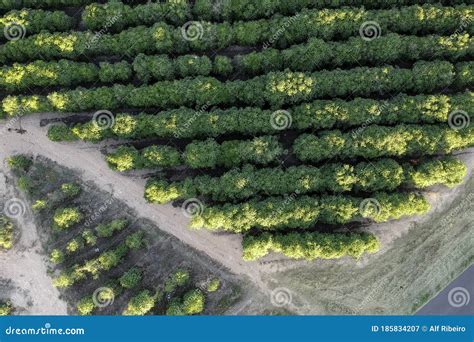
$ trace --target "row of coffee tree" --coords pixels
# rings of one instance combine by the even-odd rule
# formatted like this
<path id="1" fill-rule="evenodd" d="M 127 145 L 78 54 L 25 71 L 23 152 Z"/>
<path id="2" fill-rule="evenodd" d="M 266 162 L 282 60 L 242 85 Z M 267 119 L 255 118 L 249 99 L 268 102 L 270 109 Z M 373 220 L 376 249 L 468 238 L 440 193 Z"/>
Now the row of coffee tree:
<path id="1" fill-rule="evenodd" d="M 7 96 L 2 100 L 0 116 L 10 116 L 41 112 L 76 112 L 101 109 L 113 110 L 125 107 L 169 109 L 184 106 L 188 107 L 220 105 L 259 106 L 269 105 L 275 108 L 326 97 L 367 96 L 383 93 L 400 92 L 418 92 L 424 93 L 451 87 L 463 88 L 474 81 L 472 74 L 474 62 L 459 63 L 455 66 L 447 61 L 422 62 L 414 63 L 412 68 L 406 69 L 391 67 L 361 67 L 345 70 L 322 71 L 313 73 L 304 73 L 287 71 L 271 73 L 248 80 L 239 80 L 223 82 L 211 77 L 198 77 L 191 79 L 158 82 L 154 84 L 137 87 L 130 85 L 118 85 L 90 89 L 78 88 L 74 90 L 53 92 L 47 95 Z"/>

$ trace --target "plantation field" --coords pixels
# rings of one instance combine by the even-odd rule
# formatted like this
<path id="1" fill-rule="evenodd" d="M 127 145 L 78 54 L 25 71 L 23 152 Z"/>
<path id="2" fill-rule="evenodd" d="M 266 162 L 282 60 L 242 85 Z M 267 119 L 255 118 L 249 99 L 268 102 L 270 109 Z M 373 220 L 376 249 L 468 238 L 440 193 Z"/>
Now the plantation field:
<path id="1" fill-rule="evenodd" d="M 297 313 L 411 313 L 472 261 L 472 223 L 466 215 L 449 215 L 460 198 L 471 198 L 474 137 L 474 6 L 471 1 L 286 0 L 170 0 L 164 1 L 0 0 L 0 28 L 4 33 L 0 50 L 0 119 L 2 148 L 17 185 L 29 200 L 54 285 L 67 302 L 69 313 L 170 314 L 275 313 L 280 310 Z M 2 221 L 2 246 L 10 248 L 24 223 Z M 99 300 L 116 305 L 98 306 L 94 289 L 108 288 Z M 112 205 L 96 216 L 97 207 L 110 201 Z M 448 214 L 450 220 L 440 227 L 433 224 Z M 215 291 L 202 290 L 214 280 Z M 447 267 L 433 271 L 441 261 Z M 239 297 L 237 287 L 247 283 Z M 418 284 L 431 277 L 426 287 Z"/>

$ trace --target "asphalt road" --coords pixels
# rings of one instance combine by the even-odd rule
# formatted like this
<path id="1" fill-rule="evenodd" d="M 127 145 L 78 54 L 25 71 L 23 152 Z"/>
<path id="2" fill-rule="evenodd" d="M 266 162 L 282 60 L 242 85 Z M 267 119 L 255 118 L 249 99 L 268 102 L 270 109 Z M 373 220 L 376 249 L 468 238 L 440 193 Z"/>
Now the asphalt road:
<path id="1" fill-rule="evenodd" d="M 474 315 L 474 265 L 472 265 L 435 297 L 423 306 L 415 315 Z"/>

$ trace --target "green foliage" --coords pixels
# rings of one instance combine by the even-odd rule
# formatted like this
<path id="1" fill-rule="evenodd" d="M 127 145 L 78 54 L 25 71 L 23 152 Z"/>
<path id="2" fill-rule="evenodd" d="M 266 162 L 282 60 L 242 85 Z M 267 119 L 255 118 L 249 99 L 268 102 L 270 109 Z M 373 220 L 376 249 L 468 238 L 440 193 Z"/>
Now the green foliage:
<path id="1" fill-rule="evenodd" d="M 141 316 L 147 314 L 155 306 L 156 298 L 155 296 L 151 295 L 150 291 L 144 290 L 137 294 L 136 296 L 132 297 L 127 306 L 127 307 L 123 313 L 125 315 Z"/>
<path id="2" fill-rule="evenodd" d="M 75 23 L 74 18 L 70 17 L 63 11 L 56 11 L 52 12 L 48 11 L 28 9 L 25 8 L 20 10 L 13 10 L 0 17 L 0 28 L 1 32 L 9 32 L 9 28 L 14 24 L 22 26 L 22 30 L 28 35 L 41 32 L 42 31 L 48 31 L 52 32 L 65 31 L 72 29 Z M 7 37 L 7 33 L 5 33 L 5 37 Z"/>
<path id="3" fill-rule="evenodd" d="M 65 258 L 64 259 L 64 254 L 61 250 L 57 249 L 53 249 L 50 254 L 50 261 L 55 264 L 59 264 L 63 262 Z"/>
<path id="4" fill-rule="evenodd" d="M 122 261 L 129 251 L 128 243 L 122 243 L 113 249 L 103 252 L 97 257 L 87 260 L 81 265 L 74 265 L 72 268 L 62 271 L 59 276 L 53 279 L 53 286 L 60 288 L 66 288 L 71 286 L 77 282 L 86 278 L 89 274 L 96 280 L 102 272 L 108 271 L 114 268 Z M 133 234 L 126 238 L 126 240 L 132 236 Z"/>
<path id="5" fill-rule="evenodd" d="M 344 8 L 320 10 L 306 10 L 292 17 L 277 17 L 270 19 L 246 22 L 226 23 L 212 23 L 202 22 L 202 35 L 207 38 L 191 41 L 183 39 L 180 27 L 172 27 L 145 12 L 148 17 L 148 21 L 152 20 L 155 24 L 151 27 L 138 26 L 123 31 L 117 34 L 105 33 L 100 35 L 100 42 L 95 36 L 95 32 L 90 31 L 69 33 L 42 33 L 13 42 L 6 43 L 0 51 L 0 64 L 10 60 L 23 61 L 35 59 L 39 56 L 45 59 L 76 58 L 82 54 L 91 57 L 101 55 L 120 55 L 124 50 L 131 56 L 141 53 L 153 53 L 180 54 L 192 51 L 202 51 L 217 50 L 234 45 L 247 46 L 268 45 L 272 44 L 278 48 L 284 48 L 314 37 L 329 40 L 334 38 L 346 39 L 357 34 L 362 23 L 373 20 L 379 24 L 383 32 L 397 32 L 407 34 L 424 34 L 436 32 L 454 32 L 459 26 L 463 19 L 470 17 L 470 7 L 463 5 L 455 7 L 442 7 L 438 5 L 413 6 L 383 10 L 367 10 L 363 8 Z M 129 21 L 129 16 L 125 15 L 112 22 L 111 26 L 124 24 L 122 20 Z M 96 20 L 85 17 L 83 21 L 100 23 L 102 30 L 103 19 Z M 140 24 L 147 21 L 140 18 L 131 21 Z M 283 34 L 276 34 L 283 26 L 285 29 Z M 467 26 L 468 33 L 472 33 L 472 26 Z M 100 13 L 93 8 L 90 13 Z M 121 6 L 119 4 L 106 6 Z"/>
<path id="6" fill-rule="evenodd" d="M 220 288 L 221 284 L 221 282 L 219 278 L 214 278 L 208 283 L 207 288 L 207 292 L 215 292 Z"/>
<path id="7" fill-rule="evenodd" d="M 50 140 L 53 141 L 72 141 L 77 140 L 76 136 L 67 126 L 63 125 L 51 125 L 53 126 L 49 126 L 47 135 Z"/>
<path id="8" fill-rule="evenodd" d="M 430 123 L 447 122 L 449 113 L 459 108 L 464 108 L 466 112 L 470 113 L 474 112 L 474 93 L 469 92 L 452 95 L 422 95 L 410 96 L 402 94 L 396 96 L 390 100 L 384 101 L 360 98 L 350 101 L 346 101 L 338 99 L 313 101 L 289 108 L 288 111 L 292 118 L 292 127 L 299 129 L 328 129 L 337 126 L 345 127 L 358 126 L 366 126 L 370 124 L 419 123 Z M 162 112 L 158 115 L 141 114 L 137 116 L 122 114 L 117 114 L 115 124 L 112 129 L 97 131 L 92 124 L 76 124 L 70 131 L 78 138 L 95 142 L 108 137 L 141 139 L 158 137 L 163 138 L 179 137 L 183 138 L 214 137 L 219 135 L 237 133 L 249 135 L 275 133 L 275 129 L 268 123 L 273 111 L 253 107 L 241 109 L 233 108 L 225 110 L 214 109 L 208 112 L 200 110 L 193 110 L 184 108 Z M 354 135 L 360 133 L 356 128 Z"/>
<path id="9" fill-rule="evenodd" d="M 119 171 L 125 171 L 135 169 L 158 167 L 172 167 L 180 165 L 182 159 L 181 154 L 177 149 L 166 146 L 150 146 L 139 152 L 134 147 L 120 146 L 117 150 L 112 153 L 108 154 L 106 158 L 109 165 L 112 169 Z"/>
<path id="10" fill-rule="evenodd" d="M 187 292 L 184 296 L 182 302 L 176 298 L 171 301 L 169 306 L 166 312 L 166 315 L 173 316 L 192 315 L 201 313 L 204 309 L 205 303 L 205 297 L 201 290 L 195 289 Z"/>
<path id="11" fill-rule="evenodd" d="M 29 170 L 33 163 L 32 159 L 29 157 L 25 155 L 19 154 L 20 155 L 15 155 L 8 158 L 7 161 L 8 165 L 12 170 L 21 172 L 25 173 Z"/>
<path id="12" fill-rule="evenodd" d="M 131 80 L 133 71 L 139 80 L 146 83 L 152 80 L 160 81 L 193 76 L 229 76 L 233 71 L 235 64 L 239 73 L 250 75 L 257 75 L 288 68 L 294 71 L 318 71 L 324 66 L 332 67 L 350 65 L 354 65 L 354 60 L 358 61 L 357 65 L 380 65 L 400 60 L 413 61 L 420 59 L 429 59 L 435 56 L 446 60 L 455 61 L 471 53 L 473 40 L 468 33 L 454 36 L 407 36 L 395 34 L 387 34 L 373 41 L 366 41 L 354 36 L 344 42 L 326 42 L 317 38 L 310 39 L 309 42 L 283 50 L 267 49 L 231 59 L 225 56 L 216 56 L 212 62 L 207 56 L 185 55 L 172 60 L 166 55 L 148 56 L 140 53 L 131 64 L 125 61 L 113 64 L 102 61 L 98 66 L 92 63 L 76 62 L 65 60 L 47 62 L 37 61 L 27 64 L 17 64 L 3 67 L 0 71 L 0 86 L 10 90 L 24 90 L 34 86 L 59 86 L 68 87 L 93 81 L 98 78 L 104 83 L 123 82 Z M 459 80 L 458 89 L 474 82 L 465 74 L 469 67 L 469 63 L 460 63 L 457 68 L 457 74 L 463 75 Z"/>
<path id="13" fill-rule="evenodd" d="M 83 214 L 76 208 L 68 207 L 70 208 L 60 208 L 55 211 L 53 218 L 53 224 L 55 229 L 61 230 L 65 230 L 80 222 L 83 218 Z"/>
<path id="14" fill-rule="evenodd" d="M 182 309 L 184 314 L 187 315 L 192 315 L 201 313 L 204 310 L 205 300 L 204 294 L 198 289 L 197 289 L 189 291 L 185 294 L 183 298 Z"/>
<path id="15" fill-rule="evenodd" d="M 35 61 L 28 64 L 23 64 L 15 63 L 11 66 L 3 66 L 0 72 L 0 87 L 12 91 L 25 91 L 32 87 L 38 87 L 59 86 L 68 87 L 82 83 L 87 83 L 95 81 L 98 77 L 98 68 L 92 63 L 77 62 L 61 59 L 62 60 L 48 62 L 40 60 Z"/>
<path id="16" fill-rule="evenodd" d="M 128 236 L 125 241 L 126 245 L 129 249 L 136 250 L 140 248 L 141 248 L 144 243 L 144 239 L 143 241 L 144 236 L 144 232 L 142 231 L 138 231 Z"/>
<path id="17" fill-rule="evenodd" d="M 105 224 L 99 224 L 95 229 L 96 232 L 98 237 L 111 237 L 111 236 L 127 227 L 128 223 L 129 222 L 125 219 L 115 219 L 109 223 Z"/>
<path id="18" fill-rule="evenodd" d="M 142 279 L 142 270 L 136 267 L 133 267 L 123 274 L 119 279 L 120 285 L 126 289 L 130 289 L 135 287 L 140 284 L 140 283 Z"/>
<path id="19" fill-rule="evenodd" d="M 380 248 L 378 239 L 372 234 L 368 233 L 334 234 L 326 233 L 310 232 L 312 233 L 300 233 L 278 234 L 263 233 L 256 236 L 250 235 L 244 236 L 243 245 L 243 258 L 246 260 L 255 260 L 265 256 L 271 252 L 281 253 L 290 258 L 311 260 L 319 258 L 324 259 L 335 259 L 348 256 L 358 259 L 365 253 L 376 253 Z"/>
<path id="20" fill-rule="evenodd" d="M 130 107 L 143 108 L 156 107 L 164 109 L 184 106 L 241 105 L 261 106 L 266 104 L 276 108 L 284 105 L 299 103 L 322 97 L 367 96 L 378 93 L 382 90 L 387 93 L 396 92 L 430 92 L 450 86 L 455 80 L 455 76 L 459 79 L 462 75 L 455 75 L 455 68 L 451 63 L 444 61 L 425 62 L 420 61 L 415 63 L 411 69 L 405 69 L 389 66 L 369 68 L 363 67 L 346 70 L 323 71 L 312 73 L 289 72 L 291 71 L 274 72 L 245 81 L 240 80 L 223 82 L 211 77 L 198 77 L 191 79 L 158 82 L 154 84 L 138 87 L 118 85 L 88 89 L 78 88 L 74 90 L 55 92 L 45 96 L 36 95 L 26 96 L 7 96 L 2 101 L 2 111 L 7 115 L 14 115 L 21 109 L 22 113 L 47 112 L 70 112 L 90 110 L 97 108 L 108 108 L 112 110 L 121 107 Z M 469 77 L 466 82 L 471 82 Z"/>
<path id="21" fill-rule="evenodd" d="M 363 157 L 369 159 L 383 157 L 390 157 L 432 155 L 440 153 L 450 153 L 456 150 L 474 146 L 474 127 L 467 127 L 461 130 L 455 130 L 445 125 L 399 125 L 392 127 L 386 127 L 373 125 L 354 136 L 349 133 L 343 133 L 338 130 L 322 132 L 318 136 L 307 134 L 303 134 L 294 141 L 293 151 L 300 160 L 317 162 L 328 158 L 344 158 Z"/>
<path id="22" fill-rule="evenodd" d="M 416 61 L 422 59 L 429 59 L 435 57 L 454 61 L 472 53 L 473 38 L 467 33 L 451 36 L 440 36 L 434 35 L 418 37 L 388 33 L 370 41 L 364 40 L 359 37 L 350 37 L 348 41 L 337 42 L 325 41 L 318 38 L 312 38 L 307 42 L 282 50 L 271 48 L 237 57 L 238 63 L 237 68 L 245 74 L 256 75 L 287 68 L 294 71 L 313 71 L 328 67 L 332 68 L 353 65 L 381 65 L 401 60 L 408 61 Z"/>
<path id="23" fill-rule="evenodd" d="M 172 274 L 168 277 L 165 283 L 164 288 L 164 292 L 167 293 L 171 293 L 177 288 L 181 286 L 183 286 L 189 281 L 190 277 L 190 275 L 188 271 L 184 269 L 178 269 Z"/>
<path id="24" fill-rule="evenodd" d="M 17 9 L 26 8 L 54 8 L 71 7 L 85 5 L 93 0 L 2 0 L 0 3 L 0 9 L 5 10 Z"/>
<path id="25" fill-rule="evenodd" d="M 88 229 L 87 229 L 82 232 L 82 237 L 87 245 L 90 246 L 95 246 L 97 242 L 97 237 L 93 232 L 92 230 Z"/>
<path id="26" fill-rule="evenodd" d="M 388 8 L 411 5 L 417 1 L 408 0 L 294 0 L 290 1 L 284 0 L 257 1 L 249 0 L 229 0 L 225 1 L 217 0 L 196 0 L 192 10 L 193 15 L 203 20 L 220 21 L 255 20 L 255 19 L 271 17 L 276 14 L 288 15 L 293 14 L 308 8 L 320 9 L 335 8 L 346 6 L 363 7 L 370 9 Z M 429 1 L 418 1 L 422 3 L 444 3 L 450 5 L 464 3 L 460 0 L 448 1 L 427 0 Z"/>
<path id="27" fill-rule="evenodd" d="M 127 27 L 142 25 L 151 25 L 159 21 L 180 25 L 184 24 L 190 17 L 190 4 L 185 0 L 168 0 L 165 2 L 150 2 L 131 7 L 119 1 L 109 2 L 105 4 L 94 3 L 87 5 L 82 14 L 82 19 L 87 29 L 94 30 L 101 30 L 106 22 L 111 22 L 107 29 L 117 33 Z"/>
<path id="28" fill-rule="evenodd" d="M 25 175 L 21 176 L 20 176 L 17 181 L 18 188 L 23 191 L 30 194 L 33 192 L 34 188 L 33 180 L 29 177 Z"/>
<path id="29" fill-rule="evenodd" d="M 265 195 L 281 195 L 294 193 L 303 194 L 317 192 L 341 192 L 358 191 L 371 192 L 383 190 L 391 191 L 403 185 L 419 188 L 423 188 L 436 184 L 444 184 L 448 186 L 453 186 L 461 183 L 466 173 L 466 166 L 456 158 L 447 157 L 434 161 L 422 161 L 414 166 L 407 164 L 402 165 L 394 160 L 388 159 L 377 160 L 369 163 L 364 162 L 354 165 L 337 163 L 325 165 L 321 167 L 305 166 L 292 166 L 287 169 L 277 168 L 262 168 L 258 169 L 248 164 L 241 169 L 232 169 L 218 177 L 200 176 L 170 183 L 164 180 L 156 179 L 150 179 L 145 186 L 145 197 L 148 202 L 161 204 L 176 200 L 203 196 L 208 197 L 215 201 L 235 201 L 249 198 L 258 194 Z"/>
<path id="30" fill-rule="evenodd" d="M 456 66 L 456 76 L 455 85 L 460 89 L 467 88 L 473 84 L 474 82 L 474 62 L 470 61 L 468 62 L 458 63 Z"/>
<path id="31" fill-rule="evenodd" d="M 130 79 L 132 75 L 132 69 L 128 62 L 124 61 L 112 64 L 106 62 L 102 62 L 98 65 L 100 69 L 98 73 L 98 76 L 101 82 L 108 83 L 126 81 Z"/>
<path id="32" fill-rule="evenodd" d="M 33 205 L 32 204 L 32 209 L 35 211 L 40 211 L 46 208 L 47 208 L 48 205 L 46 200 L 42 200 L 38 199 L 38 201 L 37 199 Z"/>
<path id="33" fill-rule="evenodd" d="M 261 201 L 253 200 L 248 202 L 210 206 L 206 206 L 201 214 L 191 218 L 191 227 L 196 228 L 203 227 L 212 230 L 221 230 L 236 232 L 243 232 L 255 228 L 274 231 L 285 228 L 298 229 L 304 229 L 312 227 L 317 223 L 342 224 L 367 217 L 377 222 L 383 222 L 393 219 L 398 219 L 403 216 L 421 215 L 427 212 L 431 206 L 423 196 L 412 193 L 375 193 L 370 196 L 378 203 L 376 212 L 367 212 L 364 203 L 364 199 L 350 196 L 330 195 L 315 197 L 290 195 L 286 197 L 270 197 Z"/>
<path id="34" fill-rule="evenodd" d="M 71 198 L 76 197 L 81 191 L 81 186 L 75 183 L 63 183 L 61 186 L 61 190 L 66 197 Z"/>
<path id="35" fill-rule="evenodd" d="M 96 306 L 91 296 L 88 296 L 83 298 L 77 303 L 76 308 L 79 314 L 83 316 L 87 315 L 91 315 Z"/>
<path id="36" fill-rule="evenodd" d="M 453 157 L 447 157 L 439 159 L 427 161 L 409 169 L 407 172 L 408 183 L 414 187 L 425 188 L 437 184 L 443 184 L 449 187 L 453 187 L 461 184 L 467 173 L 467 167 L 463 162 Z"/>
<path id="37" fill-rule="evenodd" d="M 121 146 L 114 152 L 107 155 L 106 159 L 111 168 L 118 171 L 124 171 L 133 169 L 152 168 L 160 167 L 165 168 L 172 167 L 176 167 L 183 164 L 193 168 L 214 168 L 218 166 L 230 167 L 250 162 L 258 164 L 268 164 L 278 159 L 283 153 L 283 149 L 275 136 L 264 136 L 242 141 L 236 140 L 228 141 L 218 144 L 215 140 L 211 139 L 191 143 L 187 145 L 183 154 L 174 148 L 166 146 L 151 146 L 139 151 L 133 147 Z"/>
<path id="38" fill-rule="evenodd" d="M 8 302 L 0 302 L 0 316 L 6 316 L 11 315 L 13 311 L 13 307 L 10 301 L 6 301 Z"/>
<path id="39" fill-rule="evenodd" d="M 179 299 L 177 298 L 176 298 L 172 300 L 171 301 L 166 312 L 166 315 L 169 316 L 181 316 L 185 315 L 183 311 L 181 303 Z"/>
<path id="40" fill-rule="evenodd" d="M 14 227 L 12 222 L 6 216 L 0 215 L 0 248 L 6 249 L 10 249 L 13 245 L 13 237 Z"/>
<path id="41" fill-rule="evenodd" d="M 66 251 L 68 254 L 72 254 L 75 253 L 84 248 L 85 245 L 84 240 L 83 238 L 79 236 L 80 237 L 76 237 L 68 241 L 68 242 L 66 245 Z"/>

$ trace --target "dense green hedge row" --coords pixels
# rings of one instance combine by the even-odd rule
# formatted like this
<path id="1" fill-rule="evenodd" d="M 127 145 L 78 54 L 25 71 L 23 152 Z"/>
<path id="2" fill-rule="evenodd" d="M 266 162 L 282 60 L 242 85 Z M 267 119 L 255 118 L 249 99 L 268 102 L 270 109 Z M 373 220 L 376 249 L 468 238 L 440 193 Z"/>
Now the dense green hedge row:
<path id="1" fill-rule="evenodd" d="M 293 71 L 313 71 L 327 67 L 333 68 L 346 65 L 356 65 L 393 63 L 397 61 L 414 61 L 422 59 L 430 60 L 435 58 L 451 60 L 474 55 L 474 39 L 467 33 L 451 36 L 406 36 L 393 33 L 389 33 L 371 41 L 364 40 L 359 37 L 352 37 L 342 42 L 326 42 L 317 38 L 310 39 L 307 43 L 296 45 L 284 50 L 279 50 L 271 48 L 241 56 L 236 57 L 237 68 L 246 74 L 255 75 L 288 68 Z"/>
<path id="2" fill-rule="evenodd" d="M 318 162 L 322 160 L 333 158 L 346 158 L 363 157 L 369 159 L 383 157 L 391 157 L 429 155 L 441 153 L 446 153 L 474 146 L 474 127 L 470 126 L 463 129 L 457 130 L 444 125 L 399 125 L 392 127 L 387 127 L 374 125 L 368 127 L 357 134 L 345 133 L 338 130 L 323 132 L 318 136 L 310 134 L 303 134 L 294 141 L 293 151 L 300 160 L 308 162 Z"/>
<path id="3" fill-rule="evenodd" d="M 233 70 L 232 62 L 230 58 L 223 56 L 217 56 L 212 60 L 206 56 L 185 55 L 172 59 L 165 55 L 151 56 L 140 54 L 134 59 L 133 65 L 133 69 L 138 79 L 143 82 L 148 82 L 151 80 L 172 80 L 176 78 L 180 78 L 192 76 L 207 76 L 212 74 L 220 76 L 228 76 Z"/>
<path id="4" fill-rule="evenodd" d="M 316 223 L 337 224 L 342 224 L 361 219 L 365 217 L 378 222 L 383 222 L 393 219 L 398 219 L 404 216 L 410 216 L 424 214 L 429 210 L 430 206 L 426 199 L 422 196 L 414 193 L 373 193 L 370 199 L 361 198 L 349 196 L 331 195 L 316 197 L 303 196 L 299 197 L 295 194 L 291 194 L 285 197 L 270 197 L 262 201 L 253 200 L 244 203 L 209 206 L 204 207 L 201 214 L 191 217 L 191 228 L 204 228 L 212 230 L 222 230 L 234 232 L 243 232 L 253 228 L 265 230 L 294 229 L 303 229 L 313 227 Z"/>
<path id="5" fill-rule="evenodd" d="M 181 78 L 200 75 L 207 76 L 211 74 L 227 76 L 233 69 L 230 58 L 219 56 L 212 60 L 205 56 L 200 57 L 191 55 L 182 56 L 172 59 L 165 55 L 155 56 L 147 56 L 140 53 L 131 64 L 125 61 L 115 63 L 101 62 L 97 65 L 93 63 L 77 62 L 62 59 L 58 61 L 47 62 L 39 60 L 26 64 L 15 63 L 11 66 L 3 66 L 0 72 L 0 87 L 13 91 L 20 91 L 33 87 L 56 86 L 69 87 L 98 80 L 105 83 L 122 82 L 131 81 L 134 74 L 142 83 L 153 79 L 160 80 L 172 80 L 176 78 Z"/>
<path id="6" fill-rule="evenodd" d="M 296 43 L 301 43 L 310 38 L 317 37 L 327 40 L 335 38 L 347 38 L 358 35 L 362 23 L 373 20 L 379 24 L 383 32 L 394 32 L 406 34 L 425 34 L 442 32 L 451 33 L 457 30 L 464 18 L 468 18 L 473 12 L 473 6 L 444 7 L 436 5 L 406 7 L 397 9 L 368 11 L 364 9 L 349 8 L 325 10 L 305 10 L 292 17 L 280 17 L 272 19 L 244 22 L 214 24 L 194 21 L 188 29 L 189 35 L 184 35 L 181 28 L 159 23 L 150 28 L 142 26 L 125 30 L 117 34 L 98 33 L 92 32 L 54 33 L 56 34 L 42 33 L 0 46 L 0 62 L 4 63 L 10 61 L 22 62 L 34 59 L 76 58 L 84 54 L 90 57 L 100 55 L 134 56 L 140 53 L 183 53 L 191 51 L 202 51 L 217 50 L 234 45 L 253 46 L 260 45 L 284 48 Z M 468 21 L 465 30 L 469 34 L 474 34 L 474 24 Z"/>
<path id="7" fill-rule="evenodd" d="M 87 6 L 82 13 L 82 20 L 86 28 L 90 30 L 102 30 L 106 24 L 108 32 L 118 32 L 127 27 L 143 25 L 151 25 L 160 21 L 182 26 L 190 17 L 190 7 L 186 0 L 168 0 L 164 2 L 157 1 L 131 6 L 118 1 L 114 2 L 109 2 L 104 4 L 94 3 Z"/>
<path id="8" fill-rule="evenodd" d="M 209 111 L 182 108 L 173 110 L 161 112 L 157 115 L 141 114 L 137 116 L 133 116 L 126 114 L 117 114 L 113 127 L 105 129 L 98 128 L 92 121 L 84 124 L 79 123 L 70 128 L 65 126 L 51 126 L 48 135 L 50 139 L 55 141 L 79 139 L 96 142 L 106 138 L 131 138 L 135 139 L 152 138 L 184 138 L 215 137 L 223 134 L 238 133 L 252 135 L 274 133 L 276 129 L 270 124 L 273 111 L 256 108 L 245 108 L 241 109 L 233 108 L 226 110 L 217 109 Z M 385 101 L 358 98 L 352 101 L 347 101 L 336 99 L 330 101 L 320 100 L 290 108 L 286 111 L 291 117 L 291 125 L 287 128 L 306 129 L 329 129 L 335 126 L 346 127 L 371 124 L 426 123 L 447 122 L 450 113 L 458 109 L 462 109 L 467 113 L 474 113 L 474 92 L 468 92 L 454 95 L 422 95 L 410 96 L 401 94 L 389 100 Z"/>
<path id="9" fill-rule="evenodd" d="M 226 141 L 220 144 L 213 139 L 209 139 L 205 141 L 199 141 L 188 144 L 182 154 L 178 149 L 167 146 L 151 146 L 139 151 L 132 147 L 122 146 L 112 153 L 107 155 L 106 159 L 111 168 L 118 171 L 124 171 L 133 169 L 152 168 L 166 168 L 184 165 L 194 168 L 214 168 L 218 166 L 231 167 L 240 165 L 246 163 L 252 163 L 265 165 L 275 162 L 283 153 L 283 149 L 276 136 L 265 136 L 255 138 L 251 140 L 240 140 Z"/>
<path id="10" fill-rule="evenodd" d="M 72 6 L 80 6 L 86 4 L 95 2 L 97 0 L 0 0 L 0 10 L 6 10 L 26 8 L 60 8 Z"/>
<path id="11" fill-rule="evenodd" d="M 373 234 L 367 233 L 335 234 L 314 232 L 281 234 L 271 234 L 266 232 L 255 236 L 253 235 L 246 235 L 243 239 L 243 258 L 248 261 L 255 260 L 265 256 L 271 252 L 281 253 L 290 258 L 311 260 L 318 259 L 335 259 L 348 256 L 358 259 L 365 253 L 376 253 L 380 248 L 380 243 Z"/>
<path id="12" fill-rule="evenodd" d="M 428 3 L 442 3 L 451 5 L 464 3 L 464 0 L 440 0 L 419 0 L 415 1 L 411 0 L 294 0 L 290 1 L 286 0 L 273 0 L 265 1 L 243 0 L 229 0 L 225 1 L 219 0 L 196 0 L 192 9 L 195 17 L 202 20 L 219 21 L 252 20 L 259 18 L 269 17 L 275 14 L 281 14 L 288 15 L 296 13 L 306 8 L 316 8 L 321 9 L 348 6 L 371 8 L 387 8 L 410 5 Z"/>
<path id="13" fill-rule="evenodd" d="M 1 112 L 7 115 L 24 114 L 39 112 L 73 112 L 102 109 L 113 110 L 124 106 L 138 108 L 158 107 L 163 108 L 221 105 L 241 105 L 262 106 L 268 104 L 275 108 L 288 104 L 293 104 L 324 97 L 365 96 L 381 92 L 401 92 L 405 91 L 428 92 L 448 87 L 454 82 L 469 82 L 458 79 L 472 77 L 467 74 L 455 74 L 453 65 L 445 61 L 425 62 L 416 62 L 411 70 L 391 67 L 368 68 L 362 67 L 346 70 L 323 71 L 310 74 L 296 72 L 274 72 L 245 81 L 240 80 L 223 82 L 211 77 L 201 77 L 172 81 L 162 81 L 149 86 L 136 87 L 119 85 L 90 89 L 79 88 L 69 91 L 53 92 L 46 96 L 8 96 L 2 100 Z"/>
<path id="14" fill-rule="evenodd" d="M 100 62 L 98 66 L 92 63 L 76 62 L 62 59 L 58 61 L 48 62 L 38 60 L 34 62 L 24 65 L 16 63 L 11 66 L 3 66 L 0 72 L 0 87 L 4 88 L 11 91 L 18 91 L 25 90 L 31 87 L 42 87 L 53 86 L 70 87 L 78 84 L 99 81 L 109 83 L 117 81 L 119 82 L 130 80 L 132 73 L 132 67 L 125 61 L 116 63 Z"/>
<path id="15" fill-rule="evenodd" d="M 456 73 L 460 76 L 456 78 L 455 86 L 460 89 L 462 88 L 466 88 L 471 87 L 474 83 L 474 62 L 466 62 L 462 63 L 458 63 L 456 66 Z"/>
<path id="16" fill-rule="evenodd" d="M 24 36 L 34 34 L 43 31 L 55 32 L 56 31 L 64 31 L 72 29 L 75 23 L 74 18 L 61 11 L 56 11 L 52 12 L 48 11 L 24 9 L 19 11 L 14 10 L 7 13 L 0 17 L 0 24 L 1 40 L 10 40 L 23 38 Z"/>
<path id="17" fill-rule="evenodd" d="M 219 177 L 211 177 L 206 175 L 171 183 L 161 179 L 150 179 L 147 183 L 145 189 L 145 197 L 148 202 L 163 204 L 174 200 L 192 198 L 203 196 L 209 197 L 214 201 L 230 201 L 246 199 L 258 195 L 281 195 L 293 193 L 303 194 L 315 192 L 338 192 L 361 191 L 369 192 L 382 191 L 392 191 L 402 185 L 419 188 L 423 188 L 436 184 L 444 184 L 451 187 L 461 183 L 466 174 L 466 166 L 459 160 L 448 156 L 437 160 L 424 161 L 416 165 L 400 164 L 394 160 L 388 159 L 354 165 L 346 164 L 327 164 L 319 168 L 311 166 L 294 166 L 287 169 L 277 168 L 269 168 L 257 169 L 250 165 L 237 169 L 230 170 Z"/>
<path id="18" fill-rule="evenodd" d="M 466 56 L 474 55 L 474 40 L 467 34 L 452 37 L 432 36 L 423 37 L 389 34 L 371 42 L 352 37 L 348 42 L 325 42 L 319 39 L 311 39 L 309 43 L 283 50 L 269 49 L 230 59 L 224 56 L 217 56 L 212 60 L 206 56 L 185 55 L 172 59 L 165 55 L 148 56 L 140 53 L 131 64 L 124 61 L 115 64 L 101 63 L 98 67 L 93 63 L 85 63 L 63 60 L 51 62 L 36 61 L 26 65 L 16 64 L 12 66 L 4 66 L 0 75 L 0 85 L 10 90 L 21 90 L 33 86 L 71 86 L 85 83 L 98 78 L 102 82 L 126 81 L 131 79 L 133 73 L 142 82 L 169 80 L 191 76 L 229 76 L 236 68 L 240 74 L 256 75 L 287 68 L 294 71 L 315 71 L 326 66 L 332 67 L 355 64 L 361 65 L 368 63 L 375 64 L 392 63 L 400 60 L 409 61 L 423 59 L 439 58 L 453 61 Z"/>

